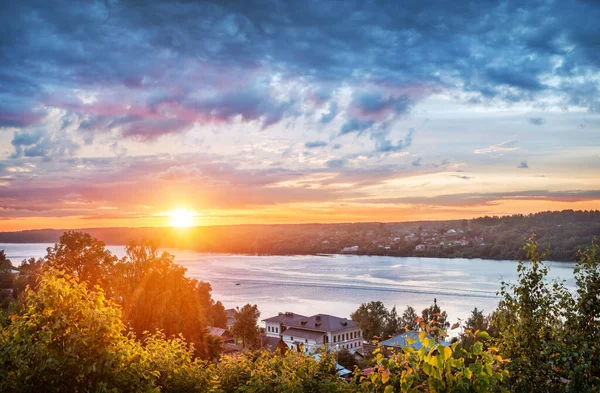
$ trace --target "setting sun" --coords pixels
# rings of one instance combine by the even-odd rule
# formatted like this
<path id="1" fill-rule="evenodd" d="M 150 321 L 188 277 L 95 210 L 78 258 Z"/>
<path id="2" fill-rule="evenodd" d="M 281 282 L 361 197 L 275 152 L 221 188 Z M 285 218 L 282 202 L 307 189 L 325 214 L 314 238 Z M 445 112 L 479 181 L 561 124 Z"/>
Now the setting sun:
<path id="1" fill-rule="evenodd" d="M 184 209 L 178 209 L 172 211 L 168 213 L 170 225 L 174 227 L 189 227 L 195 225 L 195 220 L 197 213 Z"/>

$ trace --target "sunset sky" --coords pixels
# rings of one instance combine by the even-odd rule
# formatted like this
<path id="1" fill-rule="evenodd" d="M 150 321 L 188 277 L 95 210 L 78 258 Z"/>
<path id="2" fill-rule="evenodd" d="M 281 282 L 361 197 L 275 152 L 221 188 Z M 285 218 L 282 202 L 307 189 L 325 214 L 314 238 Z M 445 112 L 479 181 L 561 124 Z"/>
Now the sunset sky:
<path id="1" fill-rule="evenodd" d="M 0 230 L 169 225 L 170 211 L 189 211 L 197 225 L 268 223 L 431 220 L 568 209 L 600 209 L 600 3 L 592 1 L 404 1 L 94 1 L 5 1 L 0 12 Z"/>

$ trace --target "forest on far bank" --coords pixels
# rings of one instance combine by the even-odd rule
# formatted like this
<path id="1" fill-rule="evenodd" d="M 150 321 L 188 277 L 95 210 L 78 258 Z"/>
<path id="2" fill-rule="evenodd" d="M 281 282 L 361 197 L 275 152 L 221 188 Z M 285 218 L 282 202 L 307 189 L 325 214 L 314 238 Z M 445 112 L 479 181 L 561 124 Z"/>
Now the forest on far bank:
<path id="1" fill-rule="evenodd" d="M 273 255 L 316 254 L 333 254 L 344 253 L 362 255 L 410 256 L 453 258 L 524 259 L 523 242 L 534 233 L 541 249 L 546 251 L 547 260 L 562 261 L 573 261 L 577 259 L 578 251 L 591 243 L 593 238 L 600 236 L 600 210 L 582 211 L 565 210 L 522 215 L 483 217 L 473 219 L 437 221 L 373 223 L 305 224 L 215 226 L 201 226 L 189 228 L 95 228 L 82 230 L 110 245 L 123 245 L 130 241 L 150 241 L 162 248 L 182 248 L 203 252 Z M 64 230 L 43 229 L 0 233 L 0 243 L 56 243 Z"/>

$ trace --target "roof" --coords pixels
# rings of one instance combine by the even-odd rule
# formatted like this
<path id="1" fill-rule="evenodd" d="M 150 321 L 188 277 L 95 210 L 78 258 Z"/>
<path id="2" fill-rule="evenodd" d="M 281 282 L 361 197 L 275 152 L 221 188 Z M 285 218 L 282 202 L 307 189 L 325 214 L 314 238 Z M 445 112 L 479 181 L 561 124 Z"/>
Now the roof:
<path id="1" fill-rule="evenodd" d="M 402 348 L 410 345 L 414 350 L 421 350 L 422 344 L 419 338 L 420 331 L 410 331 L 396 336 L 389 339 L 381 342 L 381 345 L 388 347 Z M 443 340 L 437 343 L 443 346 L 450 346 L 451 344 Z M 417 341 L 413 342 L 415 343 L 409 344 L 407 338 L 410 338 Z M 429 335 L 427 335 L 428 338 L 433 338 Z"/>
<path id="2" fill-rule="evenodd" d="M 281 340 L 280 338 L 272 337 L 270 337 L 265 335 L 261 337 L 262 348 L 272 351 L 276 350 Z"/>
<path id="3" fill-rule="evenodd" d="M 216 336 L 223 336 L 227 331 L 226 329 L 215 327 L 210 326 L 208 327 L 209 331 L 209 335 Z"/>
<path id="4" fill-rule="evenodd" d="M 308 317 L 299 314 L 289 313 L 280 313 L 279 315 L 263 320 L 265 322 L 274 322 L 279 323 L 289 328 L 294 328 L 324 332 L 334 332 L 351 328 L 356 328 L 358 327 L 354 321 L 347 319 L 325 314 L 318 314 Z"/>
<path id="5" fill-rule="evenodd" d="M 281 323 L 286 325 L 290 324 L 294 324 L 294 321 L 298 320 L 298 324 L 301 320 L 303 320 L 309 317 L 307 317 L 302 315 L 289 312 L 285 312 L 287 313 L 280 313 L 276 316 L 268 318 L 263 320 L 263 322 L 272 322 Z"/>
<path id="6" fill-rule="evenodd" d="M 282 335 L 287 336 L 302 338 L 318 341 L 318 340 L 323 338 L 324 334 L 322 332 L 318 332 L 309 330 L 305 330 L 296 328 L 290 328 L 283 332 Z"/>

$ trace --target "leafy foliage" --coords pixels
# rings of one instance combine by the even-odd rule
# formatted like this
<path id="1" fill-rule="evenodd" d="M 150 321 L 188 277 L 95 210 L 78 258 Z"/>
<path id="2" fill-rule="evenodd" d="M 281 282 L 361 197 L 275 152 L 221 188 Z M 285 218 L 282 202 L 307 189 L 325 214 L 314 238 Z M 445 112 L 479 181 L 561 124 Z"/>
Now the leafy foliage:
<path id="1" fill-rule="evenodd" d="M 167 336 L 182 334 L 188 340 L 194 343 L 198 352 L 202 356 L 207 357 L 207 312 L 212 304 L 209 285 L 185 276 L 186 269 L 175 263 L 173 255 L 165 252 L 159 253 L 156 247 L 150 244 L 130 244 L 126 248 L 126 257 L 116 263 L 113 270 L 112 289 L 114 299 L 123 307 L 123 319 L 138 335 L 145 331 L 163 330 Z"/>
<path id="2" fill-rule="evenodd" d="M 399 325 L 403 329 L 407 331 L 411 331 L 419 329 L 419 323 L 417 322 L 418 316 L 415 309 L 411 306 L 407 306 L 401 317 Z"/>
<path id="3" fill-rule="evenodd" d="M 337 363 L 343 367 L 348 370 L 354 370 L 354 367 L 359 365 L 357 364 L 359 364 L 357 360 L 353 354 L 352 354 L 348 349 L 344 348 L 336 352 Z"/>
<path id="4" fill-rule="evenodd" d="M 363 332 L 363 337 L 369 340 L 374 339 L 385 339 L 387 336 L 395 334 L 399 323 L 391 317 L 390 313 L 381 301 L 370 301 L 372 302 L 362 304 L 356 311 L 351 314 L 351 319 L 356 322 Z"/>
<path id="5" fill-rule="evenodd" d="M 257 346 L 259 335 L 259 330 L 257 325 L 260 314 L 257 305 L 246 304 L 241 309 L 237 308 L 235 311 L 235 323 L 232 329 L 234 335 L 242 340 L 244 348 L 248 347 L 253 348 Z"/>
<path id="6" fill-rule="evenodd" d="M 74 231 L 67 231 L 60 237 L 60 241 L 53 247 L 47 249 L 46 262 L 50 268 L 56 268 L 64 270 L 69 274 L 78 277 L 81 282 L 87 281 L 93 285 L 97 284 L 101 285 L 105 290 L 110 288 L 109 281 L 111 269 L 118 259 L 106 249 L 104 242 L 97 240 L 87 233 Z"/>
<path id="7" fill-rule="evenodd" d="M 25 307 L 22 314 L 12 317 L 12 323 L 2 331 L 0 338 L 0 351 L 3 355 L 0 359 L 0 391 L 34 391 L 43 386 L 49 392 L 71 391 L 75 392 L 94 391 L 107 391 L 112 388 L 125 387 L 124 383 L 139 391 L 147 391 L 152 384 L 144 375 L 132 373 L 130 367 L 136 362 L 140 348 L 132 339 L 123 335 L 124 327 L 117 307 L 105 298 L 103 291 L 98 287 L 91 291 L 75 278 L 61 271 L 51 269 L 36 291 L 26 290 Z"/>
<path id="8" fill-rule="evenodd" d="M 226 393 L 233 392 L 299 392 L 327 393 L 332 392 L 349 392 L 348 385 L 337 378 L 335 366 L 335 359 L 333 354 L 322 354 L 319 361 L 308 355 L 289 350 L 285 355 L 274 355 L 267 352 L 245 353 L 240 356 L 232 357 L 226 356 L 212 368 L 213 384 L 210 391 Z"/>
<path id="9" fill-rule="evenodd" d="M 448 320 L 448 316 L 446 311 L 442 311 L 437 303 L 437 299 L 434 298 L 434 304 L 427 308 L 422 311 L 422 319 L 432 327 L 431 332 L 432 336 L 436 337 L 436 338 L 440 336 L 440 332 L 450 327 L 450 323 Z"/>
<path id="10" fill-rule="evenodd" d="M 468 331 L 487 331 L 490 336 L 495 337 L 489 332 L 490 328 L 489 318 L 484 315 L 483 310 L 479 310 L 475 307 L 472 311 L 470 317 L 465 321 L 464 328 Z M 472 335 L 465 332 L 461 332 L 460 337 L 461 343 L 463 346 L 468 348 L 474 344 L 472 339 Z M 459 323 L 453 326 L 458 327 Z"/>
<path id="11" fill-rule="evenodd" d="M 545 279 L 548 273 L 548 267 L 542 262 L 544 255 L 538 253 L 538 246 L 533 237 L 526 246 L 529 265 L 520 262 L 518 268 L 519 275 L 518 283 L 513 285 L 503 284 L 502 291 L 503 299 L 500 305 L 495 322 L 499 324 L 500 335 L 498 342 L 501 352 L 512 360 L 508 367 L 511 374 L 509 382 L 514 392 L 529 392 L 535 389 L 551 392 L 569 391 L 574 392 L 594 392 L 600 390 L 599 365 L 600 345 L 599 341 L 600 323 L 600 259 L 595 245 L 590 249 L 582 253 L 575 271 L 577 293 L 573 294 L 566 289 L 562 282 L 548 283 Z"/>
<path id="12" fill-rule="evenodd" d="M 439 328 L 430 324 L 425 325 L 419 337 L 422 346 L 418 351 L 411 346 L 412 342 L 400 351 L 388 358 L 384 357 L 380 349 L 376 350 L 376 363 L 372 372 L 365 376 L 361 376 L 355 384 L 357 392 L 379 392 L 383 393 L 402 392 L 412 393 L 423 392 L 435 393 L 440 392 L 489 392 L 508 391 L 501 386 L 508 373 L 502 368 L 507 361 L 497 354 L 497 349 L 493 348 L 485 350 L 482 341 L 489 338 L 486 332 L 478 332 L 470 333 L 475 343 L 469 350 L 463 349 L 457 341 L 450 348 L 437 343 L 430 335 Z"/>

